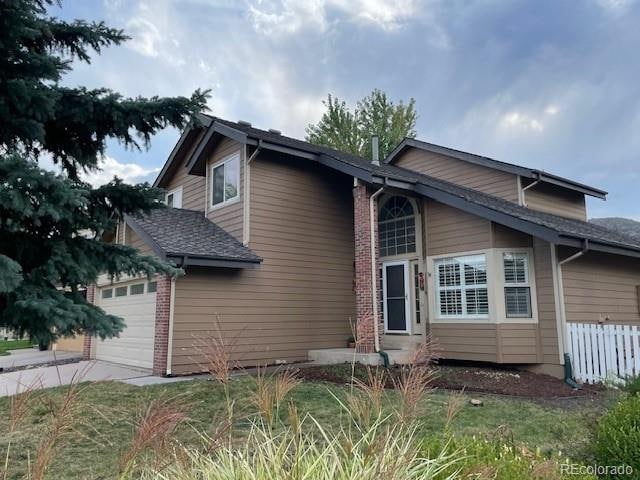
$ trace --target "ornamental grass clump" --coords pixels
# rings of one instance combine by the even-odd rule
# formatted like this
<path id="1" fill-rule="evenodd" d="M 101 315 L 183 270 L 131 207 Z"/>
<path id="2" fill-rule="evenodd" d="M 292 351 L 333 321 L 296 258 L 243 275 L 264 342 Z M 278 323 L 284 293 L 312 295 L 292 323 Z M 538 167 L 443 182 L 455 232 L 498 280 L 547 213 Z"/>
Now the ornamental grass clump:
<path id="1" fill-rule="evenodd" d="M 457 455 L 445 446 L 436 454 L 429 456 L 422 455 L 417 434 L 418 425 L 411 427 L 394 421 L 392 416 L 378 419 L 365 429 L 341 428 L 336 431 L 328 430 L 311 416 L 306 417 L 276 431 L 258 417 L 253 420 L 246 439 L 240 444 L 230 443 L 209 454 L 194 450 L 187 450 L 188 461 L 175 462 L 162 471 L 150 471 L 141 478 L 169 480 L 274 480 L 295 479 L 318 480 L 427 480 L 436 478 L 451 479 L 457 478 L 455 467 Z M 447 469 L 454 469 L 450 475 L 438 476 Z"/>

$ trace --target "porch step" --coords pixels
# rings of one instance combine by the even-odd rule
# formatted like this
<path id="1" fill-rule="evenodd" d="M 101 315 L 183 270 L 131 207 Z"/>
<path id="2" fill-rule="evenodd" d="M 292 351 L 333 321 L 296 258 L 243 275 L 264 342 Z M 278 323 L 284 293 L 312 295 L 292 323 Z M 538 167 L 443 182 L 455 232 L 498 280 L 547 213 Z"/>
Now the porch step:
<path id="1" fill-rule="evenodd" d="M 308 353 L 309 360 L 318 365 L 330 365 L 348 363 L 359 363 L 365 365 L 383 365 L 382 357 L 377 353 L 357 353 L 355 349 L 345 348 L 333 348 L 331 349 L 324 349 L 310 350 Z M 392 349 L 384 351 L 389 355 L 390 365 L 401 364 L 406 364 L 410 362 L 412 351 L 407 349 Z"/>

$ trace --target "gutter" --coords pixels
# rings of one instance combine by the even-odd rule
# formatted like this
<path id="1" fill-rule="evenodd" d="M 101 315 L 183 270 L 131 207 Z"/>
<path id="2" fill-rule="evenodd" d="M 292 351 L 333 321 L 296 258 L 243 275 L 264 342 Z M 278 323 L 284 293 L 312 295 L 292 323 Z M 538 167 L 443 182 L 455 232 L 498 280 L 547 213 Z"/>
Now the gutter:
<path id="1" fill-rule="evenodd" d="M 525 207 L 527 206 L 525 195 L 526 190 L 530 189 L 538 184 L 542 181 L 541 174 L 540 172 L 536 172 L 537 176 L 536 180 L 530 184 L 524 187 L 521 187 L 521 205 Z M 521 179 L 521 175 L 517 178 Z"/>
<path id="2" fill-rule="evenodd" d="M 590 250 L 589 244 L 589 240 L 585 238 L 582 250 L 556 263 L 557 286 L 558 291 L 557 293 L 560 297 L 559 301 L 561 326 L 564 355 L 564 380 L 566 384 L 575 389 L 580 389 L 581 387 L 576 381 L 574 375 L 570 356 L 567 352 L 568 348 L 567 340 L 566 336 L 567 328 L 563 281 L 562 266 L 583 256 Z"/>

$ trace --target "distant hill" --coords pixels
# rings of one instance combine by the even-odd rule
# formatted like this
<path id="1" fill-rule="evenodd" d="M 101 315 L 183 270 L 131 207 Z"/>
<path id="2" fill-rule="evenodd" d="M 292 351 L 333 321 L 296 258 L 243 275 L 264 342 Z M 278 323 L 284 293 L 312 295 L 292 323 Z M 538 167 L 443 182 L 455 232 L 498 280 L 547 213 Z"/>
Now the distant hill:
<path id="1" fill-rule="evenodd" d="M 640 241 L 640 222 L 631 219 L 619 217 L 608 217 L 604 218 L 596 218 L 589 220 L 591 222 L 609 229 L 617 231 Z"/>

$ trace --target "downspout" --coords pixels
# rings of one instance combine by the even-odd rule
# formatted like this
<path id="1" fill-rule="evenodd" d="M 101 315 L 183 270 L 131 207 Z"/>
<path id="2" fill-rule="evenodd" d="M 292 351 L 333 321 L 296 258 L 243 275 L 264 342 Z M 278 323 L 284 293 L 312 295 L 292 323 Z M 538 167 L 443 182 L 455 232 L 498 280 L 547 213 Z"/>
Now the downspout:
<path id="1" fill-rule="evenodd" d="M 521 202 L 522 206 L 527 206 L 525 196 L 526 189 L 527 190 L 535 186 L 541 182 L 541 174 L 539 171 L 537 174 L 537 180 L 526 186 L 521 188 Z"/>
<path id="2" fill-rule="evenodd" d="M 373 306 L 372 304 L 374 327 L 374 350 L 382 357 L 385 368 L 389 366 L 389 358 L 387 353 L 381 350 L 380 346 L 379 333 L 378 310 L 377 288 L 378 286 L 376 281 L 377 275 L 377 265 L 375 251 L 375 243 L 376 239 L 375 232 L 375 201 L 380 194 L 384 191 L 384 186 L 383 186 L 371 195 L 369 204 L 370 224 L 370 246 L 371 264 L 372 298 Z"/>
<path id="3" fill-rule="evenodd" d="M 560 315 L 562 324 L 562 328 L 564 348 L 564 380 L 566 384 L 575 389 L 580 389 L 581 387 L 576 381 L 573 375 L 573 370 L 570 355 L 567 353 L 568 347 L 566 339 L 566 317 L 563 282 L 562 266 L 581 257 L 589 251 L 589 240 L 585 238 L 582 250 L 570 256 L 563 260 L 557 262 L 558 289 L 561 296 L 560 303 Z"/>

